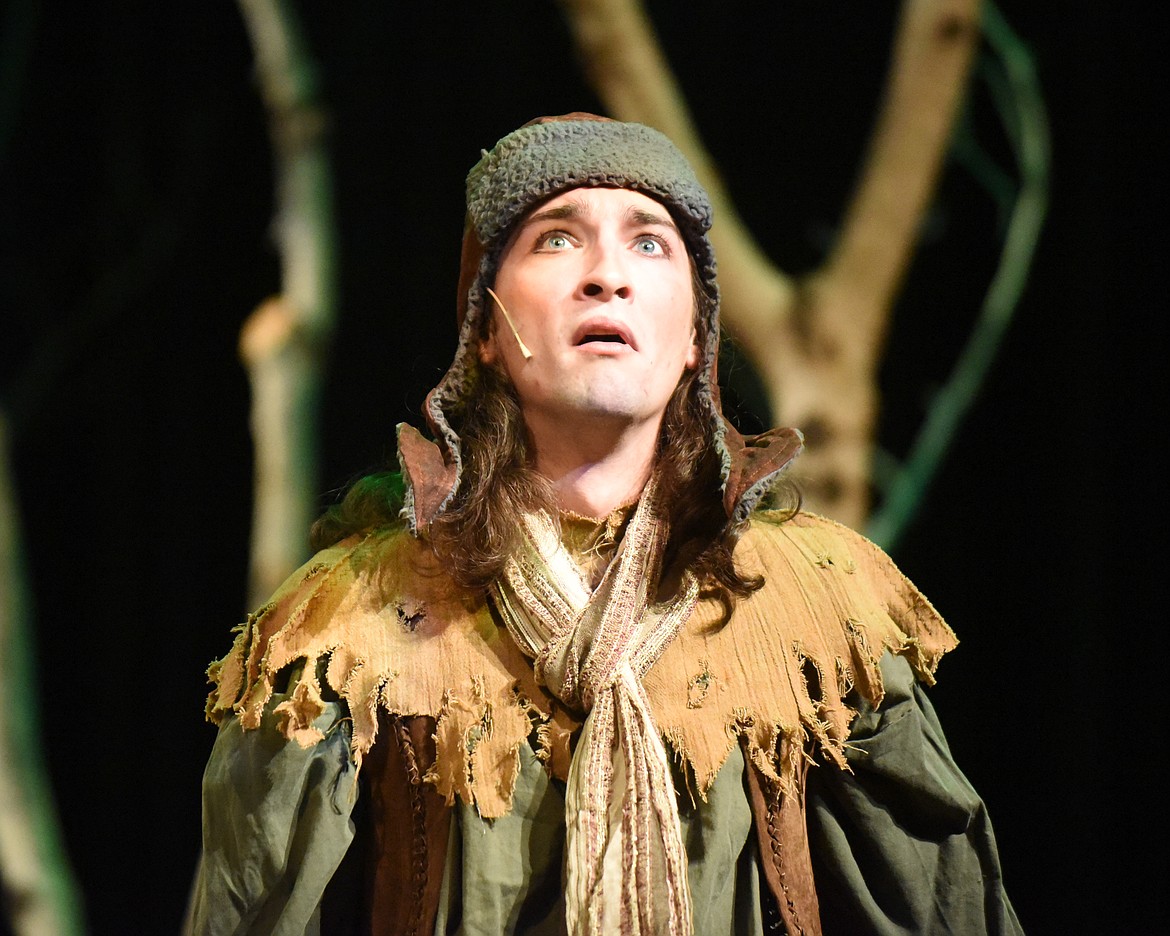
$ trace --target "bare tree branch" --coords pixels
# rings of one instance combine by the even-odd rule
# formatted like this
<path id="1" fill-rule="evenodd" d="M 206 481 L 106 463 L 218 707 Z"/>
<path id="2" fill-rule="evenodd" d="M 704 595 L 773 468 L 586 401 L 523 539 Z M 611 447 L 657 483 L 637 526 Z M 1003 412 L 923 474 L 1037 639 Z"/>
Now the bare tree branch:
<path id="1" fill-rule="evenodd" d="M 852 526 L 863 527 L 869 512 L 871 465 L 879 407 L 877 375 L 892 305 L 918 238 L 922 219 L 931 199 L 978 41 L 979 0 L 904 0 L 885 96 L 867 158 L 839 239 L 825 266 L 802 283 L 802 306 L 796 315 L 804 343 L 796 361 L 782 353 L 790 335 L 763 335 L 764 346 L 753 351 L 770 377 L 776 411 L 785 421 L 806 428 L 811 442 L 801 468 L 809 504 Z"/>
<path id="2" fill-rule="evenodd" d="M 720 285 L 725 309 L 737 310 L 728 321 L 734 331 L 775 330 L 793 305 L 793 287 L 787 276 L 775 267 L 761 251 L 733 205 L 712 158 L 702 142 L 676 80 L 662 52 L 647 15 L 638 0 L 560 0 L 592 85 L 612 116 L 653 126 L 671 138 L 687 157 L 711 197 L 717 223 L 710 233 L 720 264 Z"/>
<path id="3" fill-rule="evenodd" d="M 4 907 L 16 936 L 72 936 L 83 932 L 81 903 L 63 848 L 41 748 L 41 732 L 32 643 L 32 627 L 14 486 L 9 473 L 8 429 L 4 414 L 0 411 L 0 879 Z"/>
<path id="4" fill-rule="evenodd" d="M 273 230 L 282 256 L 282 295 L 262 303 L 243 328 L 240 346 L 253 388 L 252 428 L 255 446 L 254 497 L 249 603 L 253 606 L 264 600 L 305 557 L 308 549 L 306 531 L 315 513 L 318 452 L 318 402 L 323 352 L 332 336 L 335 312 L 335 234 L 330 169 L 324 141 L 326 120 L 318 101 L 316 71 L 303 41 L 294 6 L 289 0 L 238 0 L 253 44 L 263 99 L 269 111 L 276 163 L 278 201 Z"/>
<path id="5" fill-rule="evenodd" d="M 840 236 L 824 268 L 817 275 L 818 289 L 842 302 L 850 330 L 874 349 L 865 355 L 875 361 L 880 355 L 890 308 L 918 239 L 921 221 L 932 198 L 978 43 L 979 0 L 904 0 L 882 107 L 859 184 L 848 207 Z"/>

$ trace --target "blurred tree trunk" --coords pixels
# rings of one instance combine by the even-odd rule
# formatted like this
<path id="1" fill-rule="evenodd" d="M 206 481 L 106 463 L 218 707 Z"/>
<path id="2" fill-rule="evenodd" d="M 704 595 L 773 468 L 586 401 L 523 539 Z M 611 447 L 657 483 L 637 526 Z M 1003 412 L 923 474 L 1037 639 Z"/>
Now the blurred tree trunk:
<path id="1" fill-rule="evenodd" d="M 2 905 L 16 936 L 72 936 L 83 932 L 81 902 L 65 854 L 51 793 L 51 787 L 42 753 L 31 606 L 26 585 L 20 520 L 9 466 L 8 431 L 5 416 L 0 411 L 0 882 L 2 886 Z"/>
<path id="2" fill-rule="evenodd" d="M 336 252 L 330 168 L 325 143 L 327 119 L 319 102 L 317 72 L 304 42 L 293 4 L 287 0 L 238 0 L 254 49 L 260 91 L 269 113 L 277 182 L 276 207 L 273 230 L 282 261 L 281 294 L 262 303 L 244 324 L 239 347 L 250 378 L 253 396 L 251 421 L 254 445 L 254 498 L 248 602 L 254 609 L 309 555 L 307 531 L 316 514 L 319 446 L 319 400 L 324 354 L 334 331 Z"/>
<path id="3" fill-rule="evenodd" d="M 921 222 L 933 192 L 979 38 L 979 0 L 904 0 L 884 97 L 865 164 L 834 249 L 821 269 L 799 279 L 784 274 L 765 257 L 740 219 L 703 144 L 641 4 L 634 0 L 561 0 L 594 87 L 614 117 L 653 125 L 671 137 L 687 155 L 713 199 L 716 221 L 711 235 L 719 260 L 724 323 L 766 385 L 773 418 L 805 430 L 808 446 L 799 466 L 806 506 L 857 528 L 863 527 L 870 508 L 870 461 L 876 433 L 878 405 L 877 375 L 891 309 L 918 238 Z"/>

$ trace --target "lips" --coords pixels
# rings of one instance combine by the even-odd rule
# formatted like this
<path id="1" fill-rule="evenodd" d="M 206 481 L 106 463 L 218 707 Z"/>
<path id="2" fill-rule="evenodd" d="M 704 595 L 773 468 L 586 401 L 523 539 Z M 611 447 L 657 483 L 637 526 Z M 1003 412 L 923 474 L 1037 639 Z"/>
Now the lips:
<path id="1" fill-rule="evenodd" d="M 626 345 L 634 350 L 638 350 L 632 334 L 626 325 L 615 320 L 600 318 L 592 318 L 581 324 L 573 334 L 573 344 L 578 347 L 591 344 L 609 344 Z"/>

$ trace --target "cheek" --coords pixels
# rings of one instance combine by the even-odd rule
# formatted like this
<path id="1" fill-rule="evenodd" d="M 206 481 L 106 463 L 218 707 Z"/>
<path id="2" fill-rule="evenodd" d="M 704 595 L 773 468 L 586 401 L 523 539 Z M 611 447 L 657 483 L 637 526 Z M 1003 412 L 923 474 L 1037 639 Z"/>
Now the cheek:
<path id="1" fill-rule="evenodd" d="M 695 296 L 689 266 L 684 269 L 671 269 L 668 284 L 664 284 L 665 311 L 661 319 L 664 347 L 677 348 L 686 369 L 693 369 L 698 366 L 701 354 L 697 344 L 697 335 L 695 327 Z M 687 344 L 684 350 L 681 346 L 680 337 L 685 335 Z"/>
<path id="2" fill-rule="evenodd" d="M 673 359 L 680 360 L 686 369 L 695 369 L 699 364 L 701 356 L 695 324 L 694 298 L 690 288 L 674 290 L 666 313 L 661 320 L 660 338 L 664 349 L 669 349 Z"/>

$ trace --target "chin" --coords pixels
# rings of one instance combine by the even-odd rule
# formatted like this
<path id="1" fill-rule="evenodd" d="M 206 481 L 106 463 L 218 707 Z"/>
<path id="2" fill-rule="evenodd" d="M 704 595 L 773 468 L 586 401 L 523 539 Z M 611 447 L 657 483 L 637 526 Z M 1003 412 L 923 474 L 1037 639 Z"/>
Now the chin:
<path id="1" fill-rule="evenodd" d="M 577 413 L 582 416 L 593 417 L 600 420 L 630 424 L 644 421 L 655 415 L 657 411 L 648 411 L 644 399 L 632 400 L 608 396 L 603 399 L 592 399 L 577 408 Z"/>

